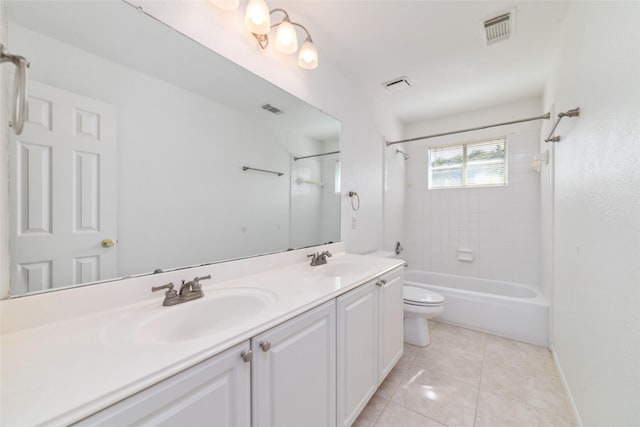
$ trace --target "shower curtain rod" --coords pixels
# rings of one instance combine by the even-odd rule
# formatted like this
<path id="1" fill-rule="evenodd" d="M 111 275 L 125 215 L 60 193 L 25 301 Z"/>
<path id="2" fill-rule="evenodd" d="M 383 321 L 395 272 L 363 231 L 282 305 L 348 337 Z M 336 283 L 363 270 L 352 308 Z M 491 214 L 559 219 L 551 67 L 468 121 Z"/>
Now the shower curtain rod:
<path id="1" fill-rule="evenodd" d="M 294 161 L 296 161 L 302 159 L 310 158 L 314 157 L 325 156 L 334 154 L 338 154 L 341 152 L 339 151 L 332 151 L 334 152 L 329 152 L 325 153 L 312 155 L 297 157 L 293 156 Z"/>
<path id="2" fill-rule="evenodd" d="M 485 129 L 495 127 L 519 123 L 538 120 L 546 120 L 550 119 L 550 113 L 546 113 L 546 114 L 534 117 L 517 120 L 482 126 L 447 132 L 406 139 L 395 141 L 386 141 L 387 146 L 400 143 L 410 142 L 437 137 L 450 135 Z"/>

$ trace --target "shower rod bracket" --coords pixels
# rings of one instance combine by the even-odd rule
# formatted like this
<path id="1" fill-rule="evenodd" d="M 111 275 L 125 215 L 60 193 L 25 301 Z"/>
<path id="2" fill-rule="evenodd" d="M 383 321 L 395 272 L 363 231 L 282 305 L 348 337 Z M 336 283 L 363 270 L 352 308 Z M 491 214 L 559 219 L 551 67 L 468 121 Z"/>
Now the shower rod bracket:
<path id="1" fill-rule="evenodd" d="M 580 115 L 580 111 L 579 107 L 577 108 L 571 109 L 564 112 L 559 113 L 555 122 L 548 136 L 545 140 L 545 142 L 559 142 L 561 138 L 558 136 L 553 136 L 554 133 L 562 118 L 567 117 L 577 117 Z"/>

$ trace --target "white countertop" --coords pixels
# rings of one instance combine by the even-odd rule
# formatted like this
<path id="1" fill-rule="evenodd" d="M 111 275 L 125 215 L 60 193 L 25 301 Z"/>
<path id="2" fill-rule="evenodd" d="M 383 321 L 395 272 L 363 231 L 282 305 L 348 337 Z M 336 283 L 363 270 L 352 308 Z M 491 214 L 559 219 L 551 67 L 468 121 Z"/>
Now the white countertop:
<path id="1" fill-rule="evenodd" d="M 148 298 L 129 305 L 106 309 L 3 334 L 1 345 L 1 374 L 0 421 L 3 426 L 17 426 L 43 424 L 64 425 L 75 422 L 243 341 L 318 305 L 323 303 L 403 264 L 402 260 L 346 254 L 340 254 L 328 259 L 329 265 L 344 262 L 361 264 L 367 267 L 362 273 L 339 277 L 326 276 L 318 273 L 321 267 L 311 267 L 305 262 L 215 283 L 202 282 L 205 298 L 188 302 L 172 307 L 162 307 L 162 295 L 148 293 Z M 273 297 L 268 305 L 257 315 L 200 338 L 171 343 L 145 343 L 135 342 L 113 332 L 130 317 L 140 312 L 151 313 L 190 307 L 221 290 L 250 287 L 268 291 Z M 207 322 L 206 318 L 198 318 L 193 322 Z M 183 277 L 191 277 L 192 273 L 183 271 Z M 10 322 L 12 318 L 3 316 L 3 322 Z M 90 295 L 91 290 L 84 290 L 84 295 Z M 124 292 L 121 286 L 116 292 Z M 215 265 L 209 268 L 215 272 Z M 77 304 L 77 298 L 71 302 Z"/>

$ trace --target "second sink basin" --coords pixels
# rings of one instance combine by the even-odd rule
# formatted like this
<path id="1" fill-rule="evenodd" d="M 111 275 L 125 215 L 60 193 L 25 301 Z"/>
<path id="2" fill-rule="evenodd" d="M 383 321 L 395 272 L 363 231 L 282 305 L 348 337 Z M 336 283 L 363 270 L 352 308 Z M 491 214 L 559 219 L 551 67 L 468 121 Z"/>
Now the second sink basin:
<path id="1" fill-rule="evenodd" d="M 103 335 L 109 342 L 127 342 L 141 344 L 157 344 L 179 342 L 206 337 L 240 327 L 249 320 L 258 315 L 270 304 L 276 301 L 276 296 L 269 291 L 256 288 L 228 288 L 230 289 L 208 290 L 203 298 L 168 307 L 164 307 L 155 302 L 153 306 L 147 306 L 139 310 L 134 310 L 122 317 L 108 328 Z"/>
<path id="2" fill-rule="evenodd" d="M 313 274 L 316 274 L 333 277 L 349 276 L 352 275 L 365 273 L 366 271 L 370 270 L 370 267 L 364 264 L 348 262 L 336 262 L 332 263 L 330 259 L 327 265 L 320 266 L 316 267 Z"/>

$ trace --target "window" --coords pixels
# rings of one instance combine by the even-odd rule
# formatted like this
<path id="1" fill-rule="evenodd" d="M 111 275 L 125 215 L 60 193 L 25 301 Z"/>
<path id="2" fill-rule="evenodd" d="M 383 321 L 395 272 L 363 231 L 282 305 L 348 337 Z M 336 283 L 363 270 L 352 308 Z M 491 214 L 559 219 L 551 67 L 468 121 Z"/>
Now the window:
<path id="1" fill-rule="evenodd" d="M 428 152 L 428 189 L 467 187 L 507 185 L 506 160 L 506 137 L 486 141 L 472 143 L 430 148 Z"/>

